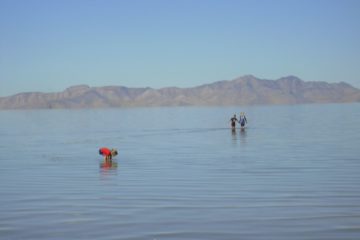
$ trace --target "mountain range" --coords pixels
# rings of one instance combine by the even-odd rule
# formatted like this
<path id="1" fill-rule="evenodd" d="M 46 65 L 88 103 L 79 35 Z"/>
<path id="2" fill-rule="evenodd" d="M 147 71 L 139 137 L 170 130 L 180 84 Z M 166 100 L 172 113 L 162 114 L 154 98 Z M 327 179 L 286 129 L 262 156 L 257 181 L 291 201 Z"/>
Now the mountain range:
<path id="1" fill-rule="evenodd" d="M 159 89 L 148 88 L 131 88 L 120 86 L 91 87 L 84 85 L 72 86 L 61 92 L 52 93 L 32 92 L 21 93 L 6 97 L 0 97 L 0 109 L 41 109 L 64 108 L 97 108 L 120 107 L 139 107 L 162 106 L 226 106 L 249 105 L 284 104 L 328 103 L 360 102 L 360 90 L 344 82 L 337 83 L 317 82 L 306 82 L 294 76 L 285 77 L 275 80 L 270 80 L 260 79 L 250 75 L 246 75 L 230 81 L 226 80 L 189 88 L 168 87 Z"/>

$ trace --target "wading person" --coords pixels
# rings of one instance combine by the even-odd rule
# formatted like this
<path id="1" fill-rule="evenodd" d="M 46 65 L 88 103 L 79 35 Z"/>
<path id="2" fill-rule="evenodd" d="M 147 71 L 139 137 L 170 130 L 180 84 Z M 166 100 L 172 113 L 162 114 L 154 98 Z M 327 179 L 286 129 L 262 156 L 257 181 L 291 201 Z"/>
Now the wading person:
<path id="1" fill-rule="evenodd" d="M 239 123 L 241 127 L 241 128 L 245 128 L 246 123 L 247 125 L 247 120 L 244 112 L 241 112 L 240 116 Z"/>
<path id="2" fill-rule="evenodd" d="M 234 115 L 230 120 L 231 124 L 231 128 L 234 129 L 236 128 L 236 122 L 239 120 L 236 118 L 236 114 L 234 114 Z"/>
<path id="3" fill-rule="evenodd" d="M 116 156 L 118 153 L 116 149 L 112 149 L 110 150 L 109 148 L 103 147 L 99 149 L 99 154 L 103 156 L 104 156 L 104 161 L 111 161 L 113 156 Z"/>

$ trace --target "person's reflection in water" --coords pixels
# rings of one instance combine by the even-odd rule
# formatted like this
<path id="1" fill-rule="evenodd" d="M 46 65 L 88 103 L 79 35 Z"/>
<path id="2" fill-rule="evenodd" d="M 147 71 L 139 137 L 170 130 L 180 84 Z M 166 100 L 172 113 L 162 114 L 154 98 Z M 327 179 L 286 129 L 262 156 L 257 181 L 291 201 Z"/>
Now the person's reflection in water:
<path id="1" fill-rule="evenodd" d="M 236 144 L 237 140 L 237 138 L 236 129 L 234 128 L 231 129 L 233 143 Z"/>
<path id="2" fill-rule="evenodd" d="M 100 168 L 106 170 L 118 169 L 117 168 L 118 165 L 116 160 L 103 160 L 100 164 Z"/>
<path id="3" fill-rule="evenodd" d="M 117 172 L 118 164 L 116 160 L 104 160 L 100 163 L 100 167 L 101 179 L 103 180 L 108 179 L 108 177 L 112 176 L 117 175 Z"/>
<path id="4" fill-rule="evenodd" d="M 247 133 L 245 129 L 246 128 L 242 128 L 241 130 L 240 128 L 240 139 L 241 143 L 246 144 L 246 139 Z"/>

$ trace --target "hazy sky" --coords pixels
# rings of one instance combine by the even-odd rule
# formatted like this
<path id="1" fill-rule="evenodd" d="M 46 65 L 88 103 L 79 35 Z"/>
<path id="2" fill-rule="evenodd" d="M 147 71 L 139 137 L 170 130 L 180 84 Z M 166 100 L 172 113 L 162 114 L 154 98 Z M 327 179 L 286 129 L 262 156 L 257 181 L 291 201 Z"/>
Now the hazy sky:
<path id="1" fill-rule="evenodd" d="M 295 75 L 306 81 L 321 81 L 336 82 L 345 81 L 360 88 L 360 1 L 356 0 L 215 0 L 47 0 L 0 0 L 0 96 L 5 96 L 24 91 L 60 91 L 72 85 L 85 84 L 92 86 L 119 85 L 131 87 L 152 87 L 156 88 L 170 86 L 189 87 L 221 80 L 229 80 L 249 73 L 259 78 L 274 79 L 289 75 Z"/>

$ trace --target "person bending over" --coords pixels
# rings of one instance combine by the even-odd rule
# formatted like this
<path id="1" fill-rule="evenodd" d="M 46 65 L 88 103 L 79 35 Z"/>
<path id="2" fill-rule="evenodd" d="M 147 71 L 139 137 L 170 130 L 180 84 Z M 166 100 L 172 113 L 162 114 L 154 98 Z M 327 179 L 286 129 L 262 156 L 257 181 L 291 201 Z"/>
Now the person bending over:
<path id="1" fill-rule="evenodd" d="M 110 150 L 109 148 L 103 147 L 99 149 L 99 154 L 103 156 L 104 156 L 104 161 L 111 161 L 112 159 L 112 157 L 116 156 L 118 153 L 116 149 L 112 149 Z"/>

